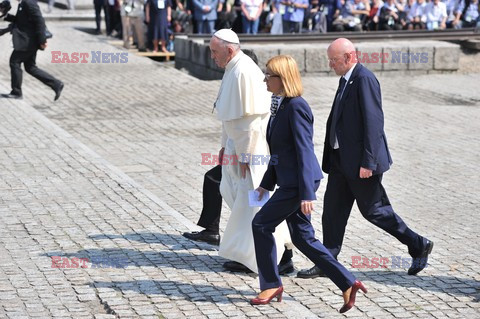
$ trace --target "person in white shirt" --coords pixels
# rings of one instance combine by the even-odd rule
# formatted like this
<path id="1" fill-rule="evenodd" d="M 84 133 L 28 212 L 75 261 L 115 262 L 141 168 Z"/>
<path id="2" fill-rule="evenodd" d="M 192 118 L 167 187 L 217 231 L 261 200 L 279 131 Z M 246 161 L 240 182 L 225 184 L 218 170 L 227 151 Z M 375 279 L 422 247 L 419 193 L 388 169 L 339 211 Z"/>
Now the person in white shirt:
<path id="1" fill-rule="evenodd" d="M 212 36 L 210 43 L 211 57 L 217 66 L 225 70 L 218 96 L 214 105 L 217 112 L 217 117 L 222 123 L 222 131 L 221 148 L 219 154 L 219 160 L 222 164 L 222 176 L 220 184 L 220 194 L 232 211 L 224 232 L 219 249 L 219 255 L 230 260 L 224 263 L 224 268 L 234 271 L 242 266 L 254 272 L 258 272 L 254 244 L 252 228 L 252 220 L 261 207 L 250 207 L 249 202 L 248 192 L 255 189 L 259 186 L 268 165 L 268 160 L 261 160 L 269 157 L 269 150 L 266 138 L 266 131 L 270 114 L 271 96 L 268 92 L 264 80 L 265 76 L 256 63 L 240 50 L 240 44 L 237 34 L 229 29 L 221 29 Z M 284 221 L 275 231 L 276 247 L 278 256 L 282 256 L 286 243 L 293 247 L 287 226 Z"/>
<path id="2" fill-rule="evenodd" d="M 407 24 L 407 29 L 411 30 L 416 29 L 425 29 L 426 27 L 426 19 L 427 21 L 426 12 L 426 8 L 427 4 L 426 4 L 425 0 L 416 0 L 418 1 L 413 0 L 414 3 L 411 6 L 407 16 L 408 23 Z"/>
<path id="3" fill-rule="evenodd" d="M 428 30 L 445 29 L 446 27 L 447 13 L 446 8 L 446 4 L 438 0 L 434 0 L 426 6 L 426 14 L 427 20 L 426 24 Z"/>
<path id="4" fill-rule="evenodd" d="M 257 34 L 258 32 L 259 24 L 260 20 L 260 16 L 263 10 L 263 0 L 241 0 L 242 20 L 243 33 L 252 34 Z"/>
<path id="5" fill-rule="evenodd" d="M 461 0 L 457 10 L 455 18 L 452 22 L 452 26 L 456 28 L 466 28 L 475 27 L 479 20 L 479 11 L 478 0 L 471 0 L 469 5 L 466 8 L 466 4 L 465 0 Z"/>

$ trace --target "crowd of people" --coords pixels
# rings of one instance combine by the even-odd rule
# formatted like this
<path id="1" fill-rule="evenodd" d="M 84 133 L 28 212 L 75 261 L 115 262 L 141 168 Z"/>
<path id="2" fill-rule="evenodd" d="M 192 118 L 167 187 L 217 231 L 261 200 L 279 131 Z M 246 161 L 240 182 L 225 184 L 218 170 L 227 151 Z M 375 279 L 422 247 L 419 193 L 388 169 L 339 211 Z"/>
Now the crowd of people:
<path id="1" fill-rule="evenodd" d="M 101 11 L 104 11 L 107 35 L 117 36 L 124 39 L 126 48 L 131 45 L 130 37 L 142 52 L 148 49 L 155 51 L 173 51 L 173 38 L 175 33 L 213 34 L 217 29 L 230 28 L 237 33 L 252 34 L 263 33 L 280 34 L 293 33 L 392 30 L 403 30 L 424 29 L 433 30 L 451 28 L 455 29 L 474 27 L 480 24 L 479 11 L 479 0 L 298 0 L 122 0 L 94 0 L 96 16 L 96 32 L 100 34 Z"/>

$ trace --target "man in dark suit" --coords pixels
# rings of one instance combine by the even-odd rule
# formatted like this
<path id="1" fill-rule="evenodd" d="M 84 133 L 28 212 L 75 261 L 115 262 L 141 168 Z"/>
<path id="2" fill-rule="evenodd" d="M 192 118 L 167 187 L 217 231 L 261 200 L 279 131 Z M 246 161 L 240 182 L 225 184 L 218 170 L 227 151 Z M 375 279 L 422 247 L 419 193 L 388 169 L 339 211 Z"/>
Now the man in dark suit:
<path id="1" fill-rule="evenodd" d="M 7 32 L 12 32 L 14 50 L 10 58 L 11 78 L 11 83 L 12 91 L 8 94 L 2 94 L 2 97 L 20 99 L 22 98 L 22 75 L 21 64 L 24 63 L 26 72 L 30 74 L 54 90 L 55 94 L 54 101 L 59 98 L 64 86 L 64 84 L 36 66 L 36 56 L 38 49 L 44 50 L 47 46 L 46 31 L 45 21 L 44 20 L 36 0 L 20 0 L 16 16 L 8 14 L 5 18 L 6 21 L 12 22 L 8 28 L 0 31 L 0 36 Z"/>
<path id="2" fill-rule="evenodd" d="M 412 264 L 408 271 L 408 275 L 415 275 L 426 267 L 428 256 L 432 250 L 434 243 L 411 230 L 394 211 L 381 182 L 383 173 L 389 169 L 392 161 L 388 148 L 385 134 L 380 85 L 374 74 L 362 65 L 356 63 L 356 50 L 349 40 L 341 38 L 334 41 L 327 50 L 330 66 L 341 79 L 327 124 L 322 166 L 323 171 L 329 174 L 327 187 L 324 199 L 324 208 L 322 220 L 323 243 L 335 258 L 340 253 L 346 226 L 354 202 L 355 200 L 364 218 L 393 236 L 408 247 L 408 251 L 412 258 Z M 298 272 L 298 277 L 307 278 L 321 276 L 322 272 L 318 267 Z"/>

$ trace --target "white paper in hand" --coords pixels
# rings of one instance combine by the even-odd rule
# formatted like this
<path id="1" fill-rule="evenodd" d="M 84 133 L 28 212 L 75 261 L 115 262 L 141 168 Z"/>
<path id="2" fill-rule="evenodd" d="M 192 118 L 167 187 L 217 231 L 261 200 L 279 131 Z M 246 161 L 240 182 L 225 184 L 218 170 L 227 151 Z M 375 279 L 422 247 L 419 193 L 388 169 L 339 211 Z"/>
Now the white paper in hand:
<path id="1" fill-rule="evenodd" d="M 263 196 L 259 201 L 258 199 L 259 193 L 255 190 L 251 190 L 248 192 L 249 200 L 249 206 L 252 207 L 261 207 L 268 201 L 270 197 L 270 193 L 269 192 L 265 192 Z"/>

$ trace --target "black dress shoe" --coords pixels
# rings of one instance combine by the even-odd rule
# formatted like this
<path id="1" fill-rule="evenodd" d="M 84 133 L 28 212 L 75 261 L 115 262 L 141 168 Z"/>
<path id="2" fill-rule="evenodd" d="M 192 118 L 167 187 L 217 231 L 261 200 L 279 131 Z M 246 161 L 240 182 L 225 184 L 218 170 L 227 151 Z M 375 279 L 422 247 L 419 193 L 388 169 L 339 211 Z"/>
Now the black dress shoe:
<path id="1" fill-rule="evenodd" d="M 289 260 L 283 263 L 280 263 L 278 266 L 278 270 L 280 275 L 285 275 L 294 272 L 295 270 L 293 262 L 290 258 Z"/>
<path id="2" fill-rule="evenodd" d="M 54 88 L 55 94 L 54 101 L 58 100 L 64 87 L 64 83 L 62 82 L 60 82 L 55 89 Z"/>
<path id="3" fill-rule="evenodd" d="M 425 268 L 427 265 L 428 260 L 428 256 L 432 251 L 434 243 L 431 241 L 427 240 L 427 242 L 424 249 L 420 255 L 412 259 L 412 264 L 410 268 L 408 270 L 408 275 L 415 275 Z"/>
<path id="4" fill-rule="evenodd" d="M 322 270 L 316 266 L 313 267 L 309 269 L 302 270 L 297 273 L 297 277 L 300 278 L 308 278 L 306 279 L 321 277 L 326 277 L 326 276 Z"/>
<path id="5" fill-rule="evenodd" d="M 10 94 L 1 94 L 2 97 L 5 98 L 19 99 L 23 99 L 23 96 L 21 95 L 9 93 Z"/>
<path id="6" fill-rule="evenodd" d="M 235 261 L 228 261 L 223 264 L 223 268 L 224 268 L 229 271 L 236 272 L 241 272 L 250 273 L 254 272 L 244 265 Z"/>
<path id="7" fill-rule="evenodd" d="M 183 233 L 183 236 L 187 238 L 195 241 L 204 242 L 214 245 L 219 245 L 220 241 L 220 235 L 204 230 L 203 231 L 197 232 L 187 232 Z"/>

